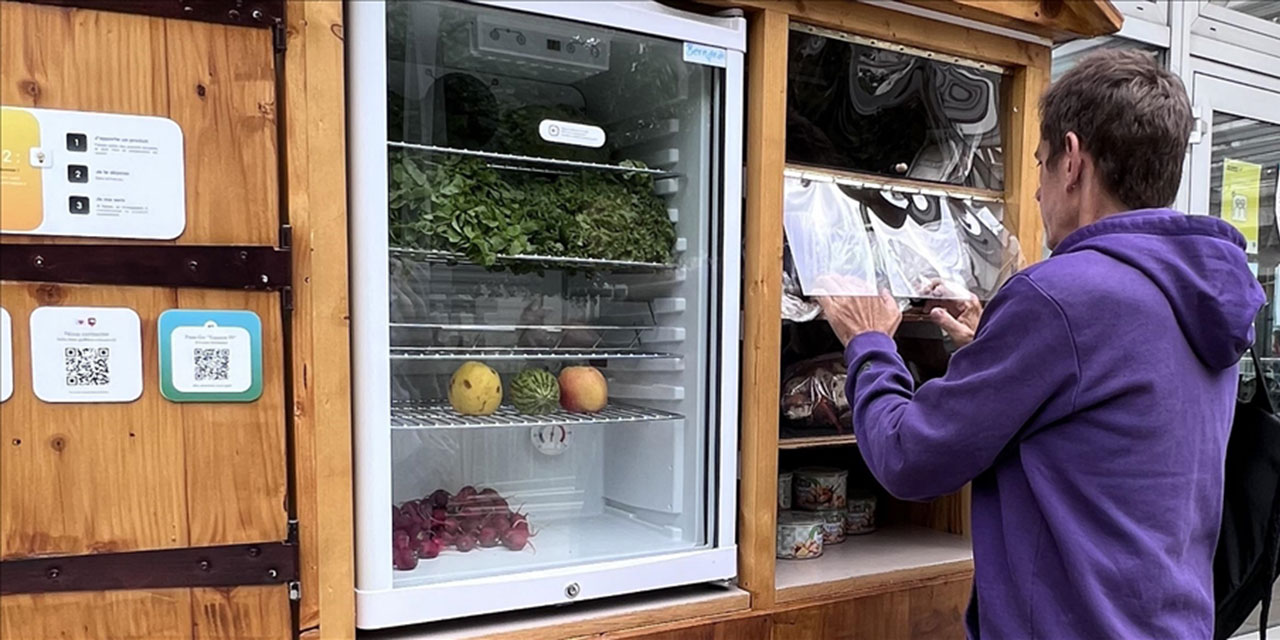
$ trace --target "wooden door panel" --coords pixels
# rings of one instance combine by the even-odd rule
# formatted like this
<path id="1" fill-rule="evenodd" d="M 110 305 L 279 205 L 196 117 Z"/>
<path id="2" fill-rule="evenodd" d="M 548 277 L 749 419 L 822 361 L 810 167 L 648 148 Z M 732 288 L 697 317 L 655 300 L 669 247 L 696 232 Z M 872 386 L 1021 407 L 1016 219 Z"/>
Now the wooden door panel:
<path id="1" fill-rule="evenodd" d="M 147 640 L 191 637 L 192 613 L 190 589 L 170 589 L 155 591 L 82 592 L 28 595 L 9 595 L 0 597 L 0 637 L 8 639 L 111 640 Z"/>
<path id="2" fill-rule="evenodd" d="M 176 306 L 175 291 L 155 288 L 113 288 L 5 283 L 0 284 L 0 304 L 12 315 L 15 389 L 11 398 L 0 405 L 0 558 L 11 558 L 42 554 L 72 554 L 188 546 L 189 542 L 183 417 L 181 406 L 161 399 L 158 388 L 156 318 L 161 311 Z M 29 319 L 34 308 L 44 305 L 130 307 L 140 315 L 142 333 L 143 393 L 136 402 L 125 404 L 50 404 L 37 399 L 32 391 Z"/>
<path id="3" fill-rule="evenodd" d="M 262 586 L 221 589 L 192 589 L 192 614 L 193 624 L 191 636 L 192 640 L 284 640 L 292 637 L 290 605 L 286 588 L 282 586 Z"/>
<path id="4" fill-rule="evenodd" d="M 79 9 L 46 6 L 0 1 L 0 104 L 9 105 L 171 117 L 184 132 L 187 225 L 177 244 L 277 244 L 279 224 L 275 76 L 271 32 L 266 29 L 219 25 Z M 105 240 L 5 235 L 5 242 L 99 243 Z"/>
<path id="5" fill-rule="evenodd" d="M 276 540 L 283 540 L 287 536 L 285 423 L 284 372 L 280 300 L 278 294 L 269 293 L 183 289 L 177 293 L 179 307 L 193 309 L 242 309 L 256 312 L 263 324 L 263 396 L 251 403 L 185 403 L 181 406 L 186 456 L 186 485 L 190 546 L 196 546 Z"/>

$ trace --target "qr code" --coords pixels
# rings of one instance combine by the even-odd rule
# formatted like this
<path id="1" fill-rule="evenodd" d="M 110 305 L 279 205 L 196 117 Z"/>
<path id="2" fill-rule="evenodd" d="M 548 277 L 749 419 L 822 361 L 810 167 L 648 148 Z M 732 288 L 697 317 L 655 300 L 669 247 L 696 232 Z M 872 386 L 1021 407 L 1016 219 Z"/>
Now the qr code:
<path id="1" fill-rule="evenodd" d="M 229 373 L 230 348 L 194 348 L 193 353 L 194 377 L 195 381 L 228 381 Z"/>
<path id="2" fill-rule="evenodd" d="M 110 347 L 67 347 L 64 352 L 65 360 L 66 384 L 70 386 L 93 386 L 98 387 L 110 385 L 110 373 L 109 369 Z"/>

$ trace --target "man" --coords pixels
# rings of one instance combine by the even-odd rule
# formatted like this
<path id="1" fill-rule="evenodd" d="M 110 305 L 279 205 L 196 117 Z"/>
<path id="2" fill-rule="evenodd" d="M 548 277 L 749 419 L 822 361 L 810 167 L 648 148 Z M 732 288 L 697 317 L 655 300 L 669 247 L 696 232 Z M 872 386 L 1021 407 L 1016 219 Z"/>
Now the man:
<path id="1" fill-rule="evenodd" d="M 1211 638 L 1213 626 L 1212 558 L 1220 522 L 1224 460 L 1237 386 L 1236 362 L 1253 341 L 1252 322 L 1264 298 L 1247 265 L 1242 235 L 1220 219 L 1171 212 L 1193 120 L 1181 82 L 1141 52 L 1107 51 L 1086 57 L 1042 97 L 1038 198 L 1052 258 L 1011 277 L 984 312 L 973 302 L 932 311 L 936 320 L 962 347 L 953 355 L 947 374 L 916 389 L 890 338 L 902 318 L 892 298 L 827 298 L 821 301 L 832 327 L 847 347 L 848 393 L 861 454 L 886 490 L 903 499 L 928 500 L 972 484 L 975 593 L 967 618 L 969 636 L 986 638 L 1182 639 Z"/>

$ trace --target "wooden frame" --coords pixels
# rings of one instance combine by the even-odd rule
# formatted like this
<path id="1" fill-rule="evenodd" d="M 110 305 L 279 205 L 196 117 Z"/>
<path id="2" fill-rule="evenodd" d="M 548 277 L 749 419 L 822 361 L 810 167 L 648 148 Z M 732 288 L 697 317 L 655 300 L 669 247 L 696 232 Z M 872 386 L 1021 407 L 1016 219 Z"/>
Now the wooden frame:
<path id="1" fill-rule="evenodd" d="M 340 0 L 289 0 L 286 5 L 287 40 L 284 97 L 289 218 L 294 228 L 294 298 L 293 331 L 295 474 L 298 504 L 302 586 L 302 598 L 299 625 L 304 637 L 352 638 L 355 634 L 353 505 L 350 392 L 346 180 L 346 129 L 343 7 Z"/>
<path id="2" fill-rule="evenodd" d="M 742 402 L 742 463 L 739 581 L 753 595 L 753 609 L 771 609 L 787 603 L 837 598 L 862 598 L 935 583 L 968 579 L 972 571 L 972 560 L 957 560 L 777 591 L 774 539 L 779 440 L 777 400 L 780 382 L 782 177 L 785 143 L 787 40 L 792 21 L 855 34 L 893 44 L 902 44 L 1011 68 L 1011 89 L 1006 99 L 1005 162 L 1005 223 L 1017 238 L 1028 262 L 1040 259 L 1042 227 L 1036 202 L 1037 172 L 1033 153 L 1039 139 L 1038 98 L 1048 81 L 1051 56 L 1049 47 L 876 6 L 849 2 L 805 2 L 801 0 L 746 0 L 716 3 L 752 9 L 748 50 L 747 191 L 744 256 L 745 264 Z M 968 534 L 969 493 L 968 489 L 930 505 L 910 505 L 907 516 L 914 523 L 945 532 Z"/>

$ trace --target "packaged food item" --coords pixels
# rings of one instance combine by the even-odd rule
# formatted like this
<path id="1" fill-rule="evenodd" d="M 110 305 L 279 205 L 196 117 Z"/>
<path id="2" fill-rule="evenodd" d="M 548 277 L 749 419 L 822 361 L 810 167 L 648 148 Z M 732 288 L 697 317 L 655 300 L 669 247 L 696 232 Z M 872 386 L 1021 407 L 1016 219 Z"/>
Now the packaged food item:
<path id="1" fill-rule="evenodd" d="M 792 501 L 792 490 L 793 474 L 790 472 L 784 472 L 779 474 L 777 487 L 778 497 L 778 509 L 790 509 Z"/>
<path id="2" fill-rule="evenodd" d="M 778 511 L 776 543 L 776 557 L 782 559 L 806 559 L 819 557 L 823 554 L 824 524 L 820 518 L 813 514 L 784 511 Z"/>
<path id="3" fill-rule="evenodd" d="M 851 411 L 845 391 L 847 373 L 843 353 L 837 352 L 802 361 L 792 365 L 784 372 L 781 401 L 781 411 L 784 418 L 790 425 L 804 429 L 821 428 L 840 434 L 852 432 L 852 422 Z"/>
<path id="4" fill-rule="evenodd" d="M 823 521 L 823 547 L 844 542 L 846 538 L 845 526 L 846 522 L 846 511 L 841 509 L 835 509 L 815 512 Z"/>
<path id="5" fill-rule="evenodd" d="M 876 528 L 875 515 L 876 497 L 872 492 L 858 491 L 849 496 L 845 519 L 845 532 L 849 535 L 859 535 L 873 532 Z"/>
<path id="6" fill-rule="evenodd" d="M 847 471 L 831 468 L 810 467 L 796 470 L 793 478 L 794 496 L 794 507 L 801 510 L 814 511 L 838 509 L 846 509 Z"/>

